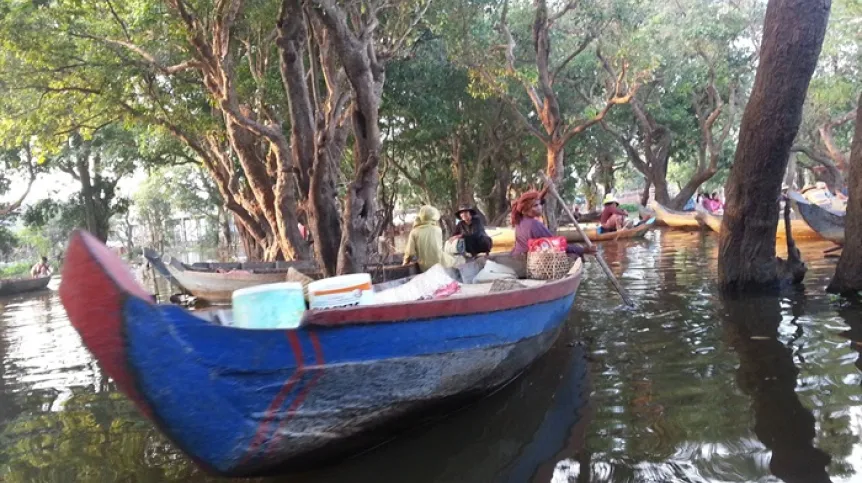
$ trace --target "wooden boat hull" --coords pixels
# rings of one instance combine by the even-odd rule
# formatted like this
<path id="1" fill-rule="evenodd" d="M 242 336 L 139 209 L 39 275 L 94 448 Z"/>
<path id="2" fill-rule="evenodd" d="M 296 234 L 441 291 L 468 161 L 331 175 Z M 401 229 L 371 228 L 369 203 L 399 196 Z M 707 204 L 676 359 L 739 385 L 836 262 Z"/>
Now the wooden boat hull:
<path id="1" fill-rule="evenodd" d="M 824 239 L 843 246 L 845 242 L 845 217 L 843 213 L 825 209 L 808 201 L 803 196 L 791 192 L 790 197 L 794 208 L 810 227 L 814 230 Z"/>
<path id="2" fill-rule="evenodd" d="M 227 304 L 231 302 L 232 293 L 237 290 L 263 284 L 276 283 L 285 281 L 287 269 L 291 267 L 314 278 L 318 278 L 322 276 L 314 262 L 287 262 L 267 263 L 263 262 L 243 263 L 206 263 L 186 265 L 171 257 L 164 266 L 171 280 L 190 294 L 214 304 Z M 406 265 L 371 265 L 368 270 L 375 282 L 398 279 L 419 273 L 418 266 L 414 263 Z"/>
<path id="3" fill-rule="evenodd" d="M 669 209 L 658 203 L 654 202 L 650 204 L 649 208 L 659 223 L 673 228 L 689 230 L 696 230 L 700 228 L 700 224 L 696 218 L 696 211 L 686 212 Z"/>
<path id="4" fill-rule="evenodd" d="M 647 232 L 655 226 L 655 219 L 651 219 L 646 222 L 630 229 L 623 230 L 618 233 L 614 232 L 610 233 L 598 233 L 599 226 L 597 223 L 589 224 L 582 224 L 581 227 L 591 242 L 598 243 L 596 242 L 612 241 L 622 239 L 640 238 L 645 236 Z M 496 228 L 488 233 L 494 233 L 495 237 L 493 237 L 495 251 L 507 251 L 513 247 L 515 242 L 514 230 L 507 227 L 505 228 Z M 566 238 L 567 242 L 573 243 L 584 242 L 583 238 L 574 226 L 562 226 L 558 228 L 557 234 Z"/>
<path id="5" fill-rule="evenodd" d="M 49 277 L 30 278 L 4 279 L 0 280 L 0 296 L 6 296 L 46 289 L 51 279 L 50 275 Z"/>
<path id="6" fill-rule="evenodd" d="M 212 324 L 178 307 L 155 305 L 114 254 L 92 237 L 80 232 L 74 234 L 69 247 L 60 294 L 70 319 L 87 346 L 121 390 L 179 446 L 203 466 L 226 475 L 249 475 L 312 466 L 366 447 L 392 427 L 435 406 L 491 392 L 517 375 L 552 346 L 573 304 L 583 268 L 579 262 L 570 276 L 538 287 L 479 296 L 306 312 L 299 330 L 245 330 Z"/>
<path id="7" fill-rule="evenodd" d="M 151 265 L 156 272 L 170 283 L 170 285 L 178 288 L 184 292 L 189 292 L 170 272 L 160 253 L 150 248 L 146 247 L 142 249 L 144 260 Z"/>
<path id="8" fill-rule="evenodd" d="M 791 220 L 791 232 L 795 240 L 812 239 L 822 239 L 821 235 L 810 226 L 802 219 Z M 720 234 L 722 221 L 722 217 L 705 211 L 697 211 L 697 219 L 703 223 L 713 231 Z M 786 231 L 784 219 L 780 218 L 777 226 L 776 237 L 777 240 L 786 240 Z"/>
<path id="9" fill-rule="evenodd" d="M 643 238 L 647 232 L 655 227 L 655 218 L 650 218 L 648 221 L 631 228 L 618 231 L 620 232 L 599 233 L 599 225 L 595 224 L 587 226 L 581 226 L 584 232 L 591 242 L 598 243 L 596 242 L 613 241 L 623 239 Z M 584 242 L 583 238 L 574 226 L 563 226 L 558 229 L 558 234 L 565 237 L 568 242 Z"/>

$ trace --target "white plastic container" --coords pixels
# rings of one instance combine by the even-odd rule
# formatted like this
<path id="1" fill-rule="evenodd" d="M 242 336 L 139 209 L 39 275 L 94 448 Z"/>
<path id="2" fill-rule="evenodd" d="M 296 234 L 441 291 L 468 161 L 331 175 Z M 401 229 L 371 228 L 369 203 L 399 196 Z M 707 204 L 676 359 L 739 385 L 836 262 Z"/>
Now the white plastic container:
<path id="1" fill-rule="evenodd" d="M 293 329 L 299 327 L 302 316 L 305 310 L 305 303 L 302 284 L 297 282 L 284 282 L 279 283 L 259 285 L 234 291 L 232 295 L 233 313 L 233 327 L 252 329 Z"/>
<path id="2" fill-rule="evenodd" d="M 370 274 L 363 273 L 333 277 L 312 282 L 307 285 L 310 309 L 323 309 L 373 304 L 374 296 Z"/>

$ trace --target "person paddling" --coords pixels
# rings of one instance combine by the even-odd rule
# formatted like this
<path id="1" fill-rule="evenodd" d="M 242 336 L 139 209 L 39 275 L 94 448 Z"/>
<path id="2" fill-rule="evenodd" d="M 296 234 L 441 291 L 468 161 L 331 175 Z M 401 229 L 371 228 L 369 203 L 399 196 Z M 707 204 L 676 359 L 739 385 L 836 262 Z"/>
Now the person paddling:
<path id="1" fill-rule="evenodd" d="M 31 269 L 31 276 L 35 278 L 46 277 L 51 275 L 52 273 L 47 257 L 41 256 L 41 262 L 34 265 Z"/>
<path id="2" fill-rule="evenodd" d="M 530 239 L 553 237 L 554 235 L 540 220 L 544 203 L 543 193 L 533 190 L 523 194 L 514 202 L 512 210 L 511 221 L 515 231 L 515 246 L 511 253 L 515 255 L 522 255 L 528 253 L 528 243 Z M 584 247 L 577 245 L 568 245 L 566 251 L 569 253 L 581 256 L 585 253 L 595 253 L 595 247 Z"/>
<path id="3" fill-rule="evenodd" d="M 482 253 L 489 254 L 493 245 L 492 239 L 487 235 L 484 225 L 476 210 L 472 206 L 462 205 L 456 213 L 456 217 L 459 218 L 455 228 L 454 235 L 449 239 L 463 238 L 464 242 L 464 251 L 474 257 Z"/>
<path id="4" fill-rule="evenodd" d="M 626 227 L 626 218 L 628 215 L 626 211 L 619 209 L 619 204 L 615 197 L 609 192 L 605 197 L 603 203 L 604 207 L 600 219 L 600 225 L 603 232 L 608 233 L 615 232 Z"/>

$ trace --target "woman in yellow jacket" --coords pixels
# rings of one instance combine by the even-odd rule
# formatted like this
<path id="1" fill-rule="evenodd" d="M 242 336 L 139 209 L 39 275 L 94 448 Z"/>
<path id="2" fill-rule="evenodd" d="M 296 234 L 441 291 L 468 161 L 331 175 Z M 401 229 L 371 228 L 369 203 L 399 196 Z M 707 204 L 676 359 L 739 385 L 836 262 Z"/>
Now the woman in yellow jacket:
<path id="1" fill-rule="evenodd" d="M 439 210 L 429 205 L 421 206 L 413 228 L 409 234 L 404 256 L 403 263 L 407 264 L 413 256 L 417 257 L 419 267 L 423 272 L 438 263 L 446 267 L 451 267 L 455 265 L 455 259 L 443 251 L 443 241 L 442 230 L 439 225 L 440 215 Z"/>

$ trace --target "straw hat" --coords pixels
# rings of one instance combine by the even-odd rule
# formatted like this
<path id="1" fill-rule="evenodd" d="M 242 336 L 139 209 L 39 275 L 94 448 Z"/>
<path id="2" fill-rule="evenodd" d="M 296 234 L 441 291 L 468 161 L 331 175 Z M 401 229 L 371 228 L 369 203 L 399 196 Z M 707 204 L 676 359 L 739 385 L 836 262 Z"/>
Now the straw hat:
<path id="1" fill-rule="evenodd" d="M 603 205 L 607 205 L 613 203 L 619 205 L 618 201 L 612 193 L 607 193 L 609 194 L 606 194 L 603 201 Z"/>

